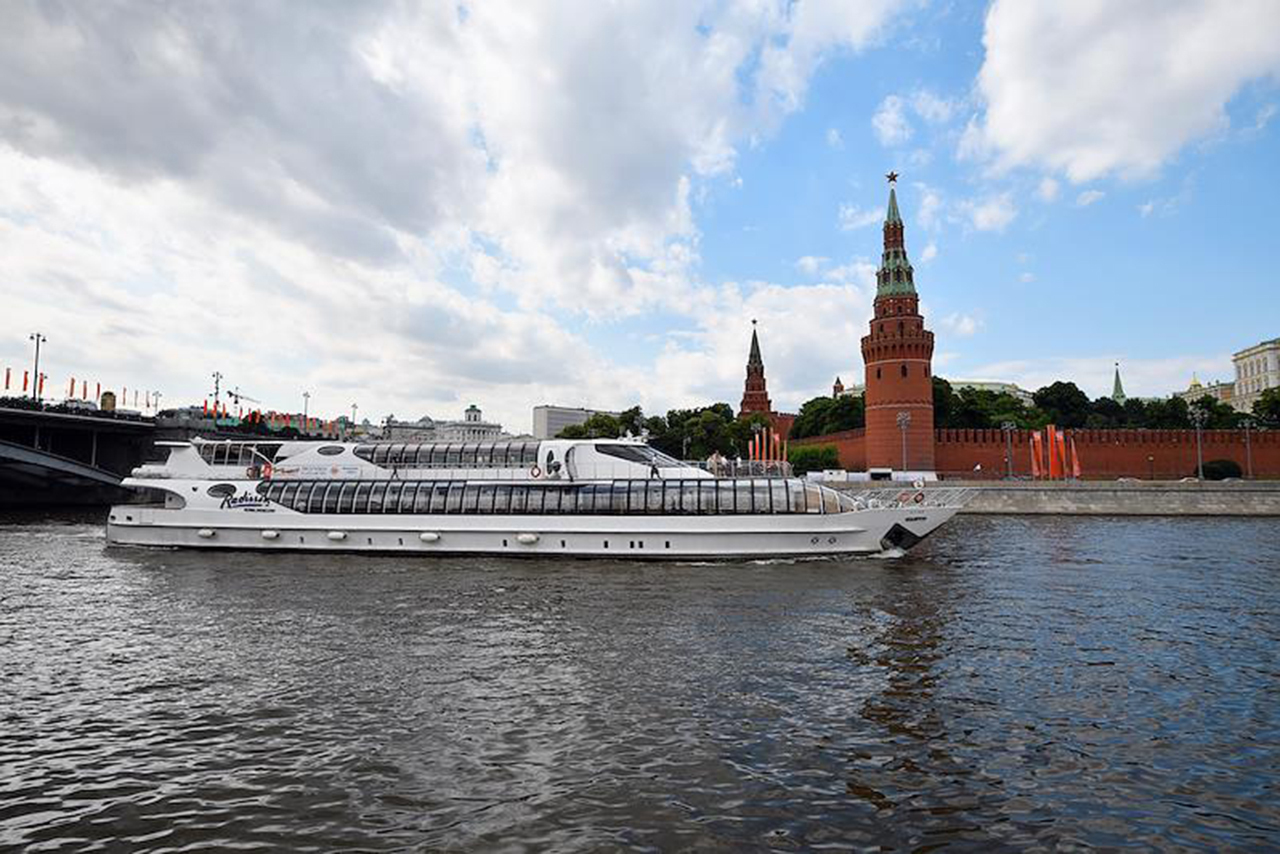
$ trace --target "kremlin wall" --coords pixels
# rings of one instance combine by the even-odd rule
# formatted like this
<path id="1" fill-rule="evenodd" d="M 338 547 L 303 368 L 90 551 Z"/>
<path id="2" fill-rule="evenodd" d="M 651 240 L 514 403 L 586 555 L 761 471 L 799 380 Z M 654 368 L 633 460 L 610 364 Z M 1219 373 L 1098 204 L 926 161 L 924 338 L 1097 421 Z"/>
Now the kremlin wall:
<path id="1" fill-rule="evenodd" d="M 913 269 L 908 260 L 895 189 L 897 175 L 891 172 L 882 261 L 877 273 L 877 292 L 869 333 L 860 343 L 865 369 L 866 428 L 794 440 L 790 446 L 830 446 L 836 448 L 842 468 L 852 472 L 880 469 L 935 473 L 942 479 L 981 479 L 1049 477 L 1050 461 L 1041 443 L 1038 467 L 1033 461 L 1037 431 L 1043 443 L 1044 431 L 983 429 L 933 429 L 932 370 L 933 337 L 920 314 Z M 1085 479 L 1179 479 L 1197 474 L 1197 442 L 1195 430 L 1069 429 L 1061 432 L 1070 461 L 1058 476 Z M 1202 461 L 1233 460 L 1247 477 L 1280 479 L 1280 431 L 1205 430 L 1200 434 Z M 764 414 L 784 439 L 797 416 L 772 410 L 758 336 L 753 329 L 740 415 Z"/>

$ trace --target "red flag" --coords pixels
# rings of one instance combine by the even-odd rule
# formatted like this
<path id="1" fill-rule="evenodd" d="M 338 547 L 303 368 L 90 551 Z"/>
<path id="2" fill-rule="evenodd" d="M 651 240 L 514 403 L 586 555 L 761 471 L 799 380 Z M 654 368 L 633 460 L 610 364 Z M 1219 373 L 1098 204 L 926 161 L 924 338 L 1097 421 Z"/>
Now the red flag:
<path id="1" fill-rule="evenodd" d="M 24 370 L 23 377 L 23 385 L 22 390 L 24 394 L 28 391 L 29 377 L 29 372 L 26 370 Z"/>
<path id="2" fill-rule="evenodd" d="M 75 386 L 74 377 L 70 378 L 70 382 L 68 394 L 68 398 L 74 398 L 74 390 Z"/>
<path id="3" fill-rule="evenodd" d="M 206 418 L 209 413 L 208 400 L 205 398 L 203 408 L 203 414 Z"/>
<path id="4" fill-rule="evenodd" d="M 1081 466 L 1075 441 L 1073 435 L 1071 442 L 1072 476 L 1077 480 L 1081 478 Z"/>
<path id="5" fill-rule="evenodd" d="M 8 391 L 10 387 L 11 368 L 6 367 L 5 372 L 5 390 Z"/>
<path id="6" fill-rule="evenodd" d="M 43 390 L 44 380 L 46 375 L 42 373 L 38 376 L 37 389 L 37 396 L 42 397 L 43 395 Z"/>
<path id="7" fill-rule="evenodd" d="M 1031 454 L 1031 467 L 1033 479 L 1040 479 L 1042 474 L 1041 455 L 1041 433 L 1037 431 L 1031 434 L 1029 447 Z"/>
<path id="8" fill-rule="evenodd" d="M 87 399 L 87 380 L 82 380 L 82 390 L 81 399 Z"/>
<path id="9" fill-rule="evenodd" d="M 100 401 L 101 397 L 101 382 L 97 382 L 95 388 L 95 400 Z"/>

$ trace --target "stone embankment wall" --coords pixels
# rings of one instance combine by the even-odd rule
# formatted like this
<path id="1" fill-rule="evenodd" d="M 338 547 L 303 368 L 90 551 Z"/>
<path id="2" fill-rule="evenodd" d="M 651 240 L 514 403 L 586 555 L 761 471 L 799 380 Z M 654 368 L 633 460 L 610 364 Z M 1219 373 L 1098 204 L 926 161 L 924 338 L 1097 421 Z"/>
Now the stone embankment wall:
<path id="1" fill-rule="evenodd" d="M 1070 482 L 971 482 L 949 481 L 946 486 L 972 486 L 976 493 L 962 512 L 970 514 L 1155 515 L 1193 516 L 1280 516 L 1280 481 L 1214 483 L 1152 482 L 1128 483 Z M 854 491 L 867 488 L 866 483 L 836 486 Z M 1280 523 L 1278 519 L 1276 534 L 1280 537 Z"/>

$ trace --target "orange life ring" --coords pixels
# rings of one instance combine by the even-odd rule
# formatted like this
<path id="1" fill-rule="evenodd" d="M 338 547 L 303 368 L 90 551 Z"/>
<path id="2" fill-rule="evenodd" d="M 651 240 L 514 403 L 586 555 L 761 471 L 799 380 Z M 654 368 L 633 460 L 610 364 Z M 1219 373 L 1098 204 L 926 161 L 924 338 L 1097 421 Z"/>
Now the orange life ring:
<path id="1" fill-rule="evenodd" d="M 273 473 L 273 465 L 269 462 L 267 462 L 262 465 L 261 474 L 262 479 L 266 480 L 271 478 Z"/>
<path id="2" fill-rule="evenodd" d="M 542 471 L 540 467 L 535 463 L 530 470 L 530 475 L 535 479 L 539 479 L 542 475 Z"/>

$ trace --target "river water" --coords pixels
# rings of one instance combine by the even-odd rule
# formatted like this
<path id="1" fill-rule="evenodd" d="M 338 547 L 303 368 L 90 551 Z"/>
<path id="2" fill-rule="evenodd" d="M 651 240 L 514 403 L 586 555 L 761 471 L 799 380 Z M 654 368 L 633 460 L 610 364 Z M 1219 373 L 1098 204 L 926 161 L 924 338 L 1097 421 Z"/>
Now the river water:
<path id="1" fill-rule="evenodd" d="M 905 559 L 716 564 L 212 554 L 108 548 L 92 516 L 0 519 L 0 847 L 27 850 L 587 850 L 1052 849 L 1091 846 L 1203 850 L 1280 848 L 1280 523 L 1275 520 L 961 517 Z"/>

